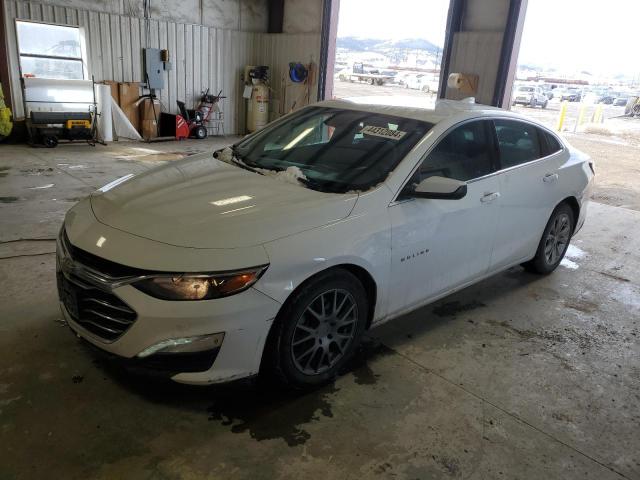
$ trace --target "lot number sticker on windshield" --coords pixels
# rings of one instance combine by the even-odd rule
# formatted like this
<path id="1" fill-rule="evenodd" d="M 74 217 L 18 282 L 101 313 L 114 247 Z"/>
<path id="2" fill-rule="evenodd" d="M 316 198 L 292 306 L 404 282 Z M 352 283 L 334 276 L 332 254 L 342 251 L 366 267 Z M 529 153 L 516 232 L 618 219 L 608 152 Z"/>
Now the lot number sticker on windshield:
<path id="1" fill-rule="evenodd" d="M 387 128 L 375 126 L 364 126 L 360 132 L 360 133 L 394 140 L 400 140 L 407 132 L 396 130 L 392 130 Z"/>

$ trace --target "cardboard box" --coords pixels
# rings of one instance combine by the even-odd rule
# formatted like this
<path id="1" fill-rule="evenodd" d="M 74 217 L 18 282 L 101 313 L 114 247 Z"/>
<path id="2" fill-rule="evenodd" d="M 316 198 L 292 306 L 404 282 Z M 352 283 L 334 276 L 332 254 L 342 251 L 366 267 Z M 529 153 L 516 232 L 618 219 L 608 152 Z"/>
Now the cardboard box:
<path id="1" fill-rule="evenodd" d="M 152 120 L 158 121 L 160 117 L 161 109 L 160 102 L 158 99 L 154 99 L 153 102 L 149 98 L 145 98 L 140 105 L 140 114 L 143 121 Z"/>
<path id="2" fill-rule="evenodd" d="M 106 81 L 100 82 L 106 85 L 109 85 L 111 90 L 111 95 L 113 99 L 113 100 L 116 104 L 120 105 L 120 101 L 119 86 L 118 82 L 108 80 L 104 80 Z"/>
<path id="3" fill-rule="evenodd" d="M 142 137 L 145 139 L 150 139 L 158 137 L 157 128 L 157 122 L 154 120 L 142 120 L 141 124 L 142 126 Z"/>
<path id="4" fill-rule="evenodd" d="M 119 104 L 124 113 L 135 128 L 139 131 L 140 129 L 140 124 L 139 109 L 137 103 L 140 96 L 140 86 L 139 82 L 126 82 L 118 84 L 119 98 L 120 102 Z"/>

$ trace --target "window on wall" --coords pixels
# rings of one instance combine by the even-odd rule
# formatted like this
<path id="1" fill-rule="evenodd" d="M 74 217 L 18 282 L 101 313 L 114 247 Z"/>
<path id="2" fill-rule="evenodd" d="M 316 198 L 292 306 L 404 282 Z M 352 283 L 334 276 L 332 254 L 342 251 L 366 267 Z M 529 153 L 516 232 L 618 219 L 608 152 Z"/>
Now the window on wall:
<path id="1" fill-rule="evenodd" d="M 84 79 L 86 74 L 81 33 L 79 27 L 74 27 L 23 21 L 16 21 L 21 72 L 23 76 L 34 76 L 40 78 L 63 79 Z"/>

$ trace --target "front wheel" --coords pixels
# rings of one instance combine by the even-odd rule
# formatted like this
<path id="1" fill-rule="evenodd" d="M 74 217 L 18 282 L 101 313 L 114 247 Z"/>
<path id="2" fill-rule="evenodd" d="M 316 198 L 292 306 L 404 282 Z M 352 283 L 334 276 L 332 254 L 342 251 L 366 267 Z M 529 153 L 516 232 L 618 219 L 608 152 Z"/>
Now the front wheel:
<path id="1" fill-rule="evenodd" d="M 346 270 L 339 269 L 323 273 L 313 278 L 296 293 L 279 314 L 267 347 L 270 368 L 280 382 L 289 387 L 296 389 L 303 389 L 317 387 L 334 379 L 349 360 L 360 342 L 365 327 L 369 309 L 366 293 L 361 283 L 356 277 Z"/>
<path id="2" fill-rule="evenodd" d="M 543 274 L 548 274 L 554 271 L 560 263 L 564 257 L 573 233 L 573 229 L 575 224 L 573 211 L 569 205 L 565 203 L 561 203 L 553 212 L 546 226 L 534 258 L 522 265 L 525 269 L 534 273 Z"/>
<path id="3" fill-rule="evenodd" d="M 197 139 L 203 139 L 207 137 L 207 129 L 202 125 L 195 127 L 194 131 L 194 137 Z"/>

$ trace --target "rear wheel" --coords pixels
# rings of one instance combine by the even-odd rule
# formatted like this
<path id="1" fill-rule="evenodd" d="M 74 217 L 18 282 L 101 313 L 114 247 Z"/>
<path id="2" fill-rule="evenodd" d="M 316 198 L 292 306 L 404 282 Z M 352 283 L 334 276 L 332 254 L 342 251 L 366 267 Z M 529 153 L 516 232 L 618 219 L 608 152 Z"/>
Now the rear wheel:
<path id="1" fill-rule="evenodd" d="M 314 277 L 293 296 L 287 303 L 279 315 L 269 342 L 267 353 L 271 370 L 280 382 L 295 389 L 302 389 L 316 387 L 332 380 L 350 359 L 359 343 L 365 328 L 369 307 L 365 291 L 359 280 L 349 272 L 341 269 L 327 272 Z"/>
<path id="2" fill-rule="evenodd" d="M 569 205 L 565 203 L 561 203 L 553 212 L 546 226 L 534 258 L 522 266 L 532 272 L 542 274 L 548 274 L 554 271 L 560 263 L 564 257 L 573 233 L 574 224 L 574 215 L 573 211 Z"/>

